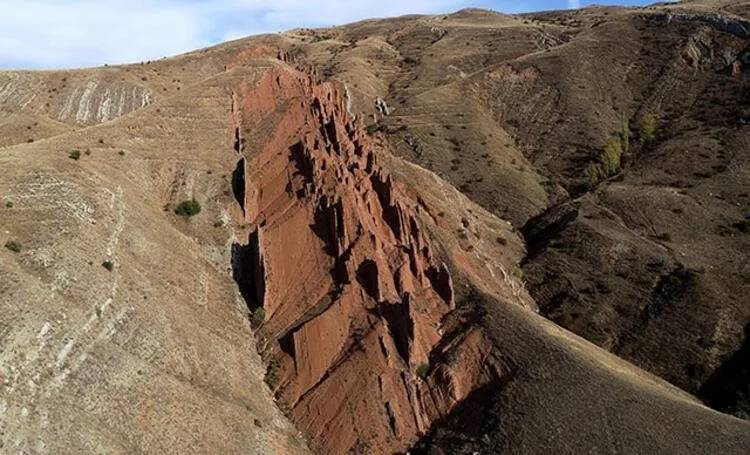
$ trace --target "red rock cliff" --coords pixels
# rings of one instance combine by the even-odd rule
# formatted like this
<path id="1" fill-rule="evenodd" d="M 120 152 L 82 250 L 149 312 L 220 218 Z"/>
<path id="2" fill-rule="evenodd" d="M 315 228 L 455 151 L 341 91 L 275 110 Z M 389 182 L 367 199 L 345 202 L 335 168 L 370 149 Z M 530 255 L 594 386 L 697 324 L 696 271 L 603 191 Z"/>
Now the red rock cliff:
<path id="1" fill-rule="evenodd" d="M 491 347 L 479 330 L 446 322 L 455 305 L 450 272 L 436 255 L 400 186 L 378 165 L 375 144 L 346 110 L 343 87 L 335 83 L 316 84 L 310 76 L 282 67 L 269 71 L 256 87 L 239 87 L 232 98 L 236 150 L 242 154 L 234 180 L 240 241 L 235 247 L 235 274 L 250 308 L 264 307 L 265 321 L 259 333 L 259 347 L 269 365 L 269 381 L 280 403 L 315 447 L 326 453 L 362 452 L 389 453 L 405 450 L 438 419 L 477 388 L 498 380 L 507 373 L 503 365 L 490 356 Z"/>

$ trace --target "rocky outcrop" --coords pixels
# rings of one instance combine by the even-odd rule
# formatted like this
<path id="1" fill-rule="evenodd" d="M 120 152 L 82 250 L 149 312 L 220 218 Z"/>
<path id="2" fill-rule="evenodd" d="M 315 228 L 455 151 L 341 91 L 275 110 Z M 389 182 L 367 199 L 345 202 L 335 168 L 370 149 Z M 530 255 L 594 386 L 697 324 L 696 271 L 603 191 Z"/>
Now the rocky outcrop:
<path id="1" fill-rule="evenodd" d="M 243 190 L 242 211 L 235 210 L 241 239 L 235 258 L 236 275 L 251 308 L 263 306 L 265 317 L 258 344 L 269 366 L 268 382 L 297 425 L 323 452 L 342 453 L 351 450 L 385 454 L 406 449 L 438 419 L 446 414 L 474 390 L 500 380 L 509 371 L 501 359 L 496 358 L 481 331 L 452 316 L 455 306 L 451 274 L 413 213 L 414 208 L 398 183 L 377 163 L 376 145 L 347 111 L 344 86 L 332 83 L 316 84 L 311 77 L 287 68 L 270 71 L 256 87 L 236 90 L 233 123 L 241 123 L 242 132 L 235 135 L 250 138 L 256 130 L 266 132 L 254 152 L 245 151 Z"/>
<path id="2" fill-rule="evenodd" d="M 739 17 L 712 13 L 694 14 L 696 13 L 683 13 L 661 12 L 652 13 L 650 16 L 660 22 L 666 23 L 679 22 L 697 22 L 705 24 L 715 29 L 725 33 L 731 34 L 743 39 L 750 39 L 750 21 L 744 19 Z"/>
<path id="3" fill-rule="evenodd" d="M 0 110 L 14 112 L 21 110 L 38 113 L 45 113 L 55 120 L 60 122 L 77 125 L 91 125 L 109 121 L 149 105 L 155 96 L 149 88 L 108 78 L 99 79 L 95 77 L 68 83 L 66 76 L 61 76 L 57 82 L 60 86 L 53 84 L 50 80 L 33 73 L 23 72 L 1 72 L 0 77 Z"/>

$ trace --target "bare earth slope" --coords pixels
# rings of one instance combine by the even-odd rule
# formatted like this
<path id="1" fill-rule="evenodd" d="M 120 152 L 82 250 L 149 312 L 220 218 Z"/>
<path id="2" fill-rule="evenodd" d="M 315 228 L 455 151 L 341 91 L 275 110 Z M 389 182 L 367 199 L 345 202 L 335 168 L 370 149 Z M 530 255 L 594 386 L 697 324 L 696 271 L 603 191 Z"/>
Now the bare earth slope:
<path id="1" fill-rule="evenodd" d="M 2 150 L 2 240 L 19 242 L 18 254 L 4 248 L 0 262 L 2 306 L 2 443 L 6 450 L 32 452 L 225 452 L 286 453 L 305 450 L 295 431 L 274 404 L 262 380 L 264 368 L 254 351 L 252 334 L 243 313 L 244 306 L 229 273 L 229 232 L 212 224 L 220 220 L 235 160 L 228 123 L 231 99 L 224 88 L 238 78 L 249 83 L 266 69 L 249 67 L 237 73 L 227 73 L 195 85 L 180 96 L 167 99 L 132 116 L 96 127 Z M 200 219 L 185 221 L 165 209 L 165 204 L 197 196 L 204 205 Z M 82 150 L 79 161 L 67 158 L 71 149 Z M 102 266 L 111 262 L 111 272 Z"/>
<path id="2" fill-rule="evenodd" d="M 472 9 L 445 16 L 413 16 L 251 38 L 156 62 L 76 71 L 0 73 L 0 244 L 0 447 L 13 452 L 224 453 L 527 453 L 566 452 L 745 453 L 750 444 L 750 423 L 702 404 L 743 416 L 747 405 L 748 242 L 746 96 L 749 66 L 744 5 L 726 2 L 684 4 L 641 9 L 596 8 L 519 17 Z M 593 182 L 584 173 L 629 119 L 633 141 L 612 174 Z M 176 215 L 175 206 L 195 198 L 202 210 L 190 218 Z M 657 119 L 655 136 L 649 139 L 638 124 L 647 112 Z"/>

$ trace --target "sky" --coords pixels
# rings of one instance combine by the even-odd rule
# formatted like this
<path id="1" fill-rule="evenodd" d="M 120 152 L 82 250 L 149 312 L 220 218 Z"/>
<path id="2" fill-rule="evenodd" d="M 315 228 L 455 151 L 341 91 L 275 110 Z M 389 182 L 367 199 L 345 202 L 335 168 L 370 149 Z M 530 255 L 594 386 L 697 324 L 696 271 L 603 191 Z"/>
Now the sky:
<path id="1" fill-rule="evenodd" d="M 507 13 L 512 13 L 580 7 L 590 3 L 635 5 L 650 3 L 642 0 L 523 0 L 519 1 L 499 0 L 332 0 L 315 2 L 310 0 L 0 0 L 0 69 L 32 69 L 71 68 L 143 61 L 174 55 L 249 35 L 282 31 L 297 27 L 317 27 L 349 23 L 360 19 L 418 13 L 446 13 L 469 7 L 481 7 Z"/>

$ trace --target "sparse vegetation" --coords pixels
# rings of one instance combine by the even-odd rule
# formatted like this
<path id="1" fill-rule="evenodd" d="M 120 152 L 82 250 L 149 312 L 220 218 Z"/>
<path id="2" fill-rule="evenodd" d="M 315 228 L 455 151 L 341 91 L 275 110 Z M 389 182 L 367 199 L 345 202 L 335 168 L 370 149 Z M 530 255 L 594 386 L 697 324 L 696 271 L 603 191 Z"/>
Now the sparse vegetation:
<path id="1" fill-rule="evenodd" d="M 429 362 L 423 362 L 417 366 L 416 371 L 417 376 L 423 379 L 427 377 L 430 367 Z"/>
<path id="2" fill-rule="evenodd" d="M 175 215 L 186 217 L 191 217 L 196 215 L 201 212 L 201 205 L 197 200 L 193 199 L 188 201 L 184 201 L 178 204 L 174 211 Z"/>
<path id="3" fill-rule="evenodd" d="M 278 383 L 279 377 L 279 363 L 275 360 L 271 360 L 268 365 L 264 380 L 270 389 L 274 390 Z"/>
<path id="4" fill-rule="evenodd" d="M 102 264 L 103 267 L 109 271 L 112 271 L 114 268 L 114 264 L 113 262 L 108 260 L 109 261 L 104 261 Z"/>
<path id="5" fill-rule="evenodd" d="M 75 160 L 79 160 L 81 155 L 81 154 L 80 150 L 76 149 L 72 149 L 69 154 L 69 158 Z"/>
<path id="6" fill-rule="evenodd" d="M 20 253 L 22 248 L 21 244 L 19 242 L 15 241 L 9 241 L 4 244 L 5 248 L 11 251 L 16 253 Z"/>
<path id="7" fill-rule="evenodd" d="M 623 122 L 622 129 L 620 135 L 622 146 L 622 151 L 624 155 L 628 155 L 630 152 L 630 131 L 629 122 L 627 119 Z"/>
<path id="8" fill-rule="evenodd" d="M 14 206 L 13 202 L 9 201 L 7 201 L 5 205 L 6 208 L 13 208 Z"/>
<path id="9" fill-rule="evenodd" d="M 608 141 L 599 157 L 599 162 L 590 164 L 584 171 L 590 186 L 594 186 L 602 180 L 618 172 L 622 164 L 623 146 L 623 138 L 619 136 L 615 136 Z M 627 142 L 629 149 L 629 136 Z"/>
<path id="10" fill-rule="evenodd" d="M 585 172 L 588 182 L 589 186 L 593 187 L 601 180 L 606 176 L 602 170 L 602 169 L 600 164 L 596 163 L 592 163 L 586 168 Z"/>
<path id="11" fill-rule="evenodd" d="M 620 168 L 623 151 L 622 140 L 618 137 L 614 137 L 608 141 L 600 158 L 600 161 L 602 165 L 602 170 L 608 175 L 614 175 Z"/>
<path id="12" fill-rule="evenodd" d="M 265 311 L 263 307 L 258 307 L 251 313 L 250 320 L 252 328 L 256 329 L 262 325 L 265 321 Z"/>
<path id="13" fill-rule="evenodd" d="M 656 117 L 651 113 L 647 113 L 641 118 L 640 127 L 640 139 L 645 142 L 651 141 L 655 138 L 656 126 Z"/>

